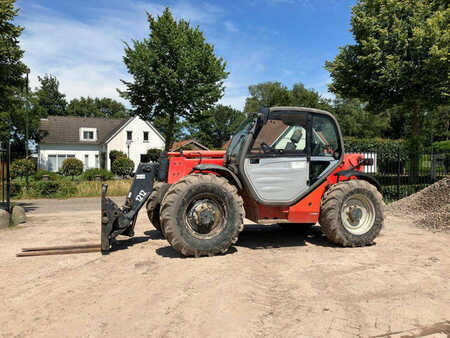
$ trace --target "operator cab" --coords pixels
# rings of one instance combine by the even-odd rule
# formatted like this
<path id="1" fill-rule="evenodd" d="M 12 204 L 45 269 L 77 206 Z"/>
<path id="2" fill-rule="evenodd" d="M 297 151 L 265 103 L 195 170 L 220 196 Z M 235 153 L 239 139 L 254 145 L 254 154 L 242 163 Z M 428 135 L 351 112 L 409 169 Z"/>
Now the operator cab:
<path id="1" fill-rule="evenodd" d="M 257 114 L 247 120 L 233 137 L 226 154 L 227 164 L 240 176 L 252 197 L 261 204 L 270 205 L 293 205 L 325 180 L 329 173 L 333 171 L 341 162 L 343 158 L 343 144 L 341 134 L 336 120 L 330 113 L 316 109 L 299 107 L 276 107 L 268 109 L 263 109 Z"/>

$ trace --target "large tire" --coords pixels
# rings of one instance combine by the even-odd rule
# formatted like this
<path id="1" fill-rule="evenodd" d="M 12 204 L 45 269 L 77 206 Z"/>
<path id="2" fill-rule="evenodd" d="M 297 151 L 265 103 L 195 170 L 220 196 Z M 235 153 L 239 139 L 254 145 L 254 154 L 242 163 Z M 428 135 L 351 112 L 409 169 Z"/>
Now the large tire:
<path id="1" fill-rule="evenodd" d="M 148 217 L 150 221 L 157 230 L 163 233 L 161 228 L 160 217 L 160 209 L 161 203 L 170 186 L 168 183 L 162 182 L 155 182 L 153 189 L 146 206 L 147 212 Z"/>
<path id="2" fill-rule="evenodd" d="M 371 245 L 382 229 L 384 218 L 383 214 L 384 204 L 381 193 L 374 186 L 367 182 L 362 180 L 350 180 L 333 185 L 326 193 L 322 201 L 319 221 L 322 231 L 331 242 L 347 247 L 355 247 Z"/>
<path id="3" fill-rule="evenodd" d="M 231 245 L 237 241 L 239 233 L 243 228 L 244 211 L 242 198 L 238 194 L 236 188 L 224 178 L 211 174 L 192 174 L 181 179 L 170 188 L 162 202 L 161 213 L 161 220 L 166 238 L 175 250 L 186 256 L 210 256 L 221 253 L 226 253 Z"/>

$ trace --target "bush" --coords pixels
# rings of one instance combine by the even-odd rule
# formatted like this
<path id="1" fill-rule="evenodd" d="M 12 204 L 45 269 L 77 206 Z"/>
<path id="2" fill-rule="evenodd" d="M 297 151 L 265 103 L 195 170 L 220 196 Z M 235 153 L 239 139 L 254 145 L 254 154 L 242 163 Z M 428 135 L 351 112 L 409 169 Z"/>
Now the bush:
<path id="1" fill-rule="evenodd" d="M 117 175 L 120 176 L 124 177 L 131 174 L 133 171 L 134 167 L 134 163 L 131 159 L 124 157 L 119 157 L 113 162 L 112 163 L 112 172 Z"/>
<path id="2" fill-rule="evenodd" d="M 114 175 L 110 172 L 108 170 L 104 169 L 91 168 L 91 169 L 84 170 L 86 171 L 82 174 L 82 180 L 85 180 L 92 181 L 96 179 L 96 176 L 100 176 L 103 181 L 112 179 Z"/>
<path id="3" fill-rule="evenodd" d="M 10 196 L 16 198 L 20 198 L 20 197 L 22 194 L 23 185 L 21 183 L 17 182 L 11 181 L 10 186 Z"/>
<path id="4" fill-rule="evenodd" d="M 34 174 L 34 178 L 37 182 L 38 181 L 42 180 L 44 175 L 47 175 L 49 178 L 49 180 L 57 180 L 61 179 L 61 176 L 54 172 L 49 171 L 45 170 L 39 170 Z"/>
<path id="5" fill-rule="evenodd" d="M 121 151 L 115 150 L 111 150 L 109 154 L 109 158 L 112 164 L 117 158 L 127 157 L 127 155 Z"/>
<path id="6" fill-rule="evenodd" d="M 434 152 L 438 153 L 439 152 L 450 152 L 450 140 L 445 140 L 447 141 L 434 142 L 432 146 L 433 146 L 433 148 Z"/>
<path id="7" fill-rule="evenodd" d="M 379 173 L 388 173 L 393 174 L 398 172 L 398 161 L 400 161 L 400 171 L 403 171 L 404 163 L 409 160 L 409 156 L 406 142 L 403 140 L 394 140 L 377 138 L 371 139 L 359 139 L 350 137 L 346 137 L 344 140 L 344 148 L 346 153 L 377 153 L 377 165 Z"/>
<path id="8" fill-rule="evenodd" d="M 155 148 L 151 148 L 147 150 L 147 155 L 150 161 L 155 162 L 157 162 L 163 150 Z"/>
<path id="9" fill-rule="evenodd" d="M 31 193 L 32 197 L 69 197 L 76 192 L 76 186 L 73 182 L 65 181 L 40 181 L 34 182 L 31 186 Z"/>
<path id="10" fill-rule="evenodd" d="M 61 172 L 64 176 L 72 176 L 72 180 L 75 176 L 81 175 L 83 171 L 83 162 L 75 158 L 68 158 L 64 160 L 62 165 Z"/>
<path id="11" fill-rule="evenodd" d="M 13 178 L 23 177 L 26 176 L 27 169 L 28 169 L 28 173 L 31 177 L 35 171 L 35 167 L 34 163 L 31 159 L 27 159 L 23 158 L 25 159 L 19 159 L 12 161 L 10 169 L 12 179 Z"/>

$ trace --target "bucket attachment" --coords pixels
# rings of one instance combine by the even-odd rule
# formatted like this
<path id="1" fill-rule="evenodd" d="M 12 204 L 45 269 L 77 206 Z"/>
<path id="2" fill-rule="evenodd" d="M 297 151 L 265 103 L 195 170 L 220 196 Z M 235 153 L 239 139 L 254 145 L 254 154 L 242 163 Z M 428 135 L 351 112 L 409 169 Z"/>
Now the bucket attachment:
<path id="1" fill-rule="evenodd" d="M 137 216 L 139 211 L 148 199 L 153 189 L 153 183 L 159 168 L 159 163 L 154 163 L 146 164 L 140 163 L 134 176 L 134 180 L 132 184 L 124 205 L 120 207 L 112 200 L 106 197 L 108 187 L 107 183 L 102 185 L 101 209 L 101 248 L 102 254 L 107 254 L 112 247 L 115 238 L 119 235 L 123 235 L 131 237 L 134 236 L 134 228 Z"/>

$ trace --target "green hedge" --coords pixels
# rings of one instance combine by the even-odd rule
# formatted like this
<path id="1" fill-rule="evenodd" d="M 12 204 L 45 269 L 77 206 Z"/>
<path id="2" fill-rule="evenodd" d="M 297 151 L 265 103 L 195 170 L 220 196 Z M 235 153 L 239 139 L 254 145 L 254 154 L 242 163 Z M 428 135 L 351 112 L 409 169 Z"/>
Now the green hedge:
<path id="1" fill-rule="evenodd" d="M 33 197 L 67 197 L 76 192 L 76 186 L 74 182 L 61 180 L 59 181 L 41 181 L 33 182 L 30 187 L 30 195 Z"/>
<path id="2" fill-rule="evenodd" d="M 81 179 L 84 180 L 92 181 L 96 179 L 96 176 L 100 176 L 102 180 L 111 180 L 114 176 L 114 174 L 105 169 L 103 169 L 91 168 L 84 171 L 85 172 L 81 175 Z"/>
<path id="3" fill-rule="evenodd" d="M 425 184 L 406 185 L 402 185 L 399 187 L 399 191 L 400 195 L 399 198 L 402 198 L 408 196 L 417 192 L 425 188 L 430 185 L 425 183 Z M 388 202 L 394 201 L 398 199 L 398 195 L 397 186 L 395 185 L 392 185 L 388 186 L 382 186 L 382 191 L 383 199 Z"/>
<path id="4" fill-rule="evenodd" d="M 442 152 L 450 152 L 450 140 L 448 140 L 444 141 L 434 142 L 432 146 L 435 153 Z"/>
<path id="5" fill-rule="evenodd" d="M 57 173 L 45 170 L 39 170 L 34 174 L 34 178 L 36 181 L 40 181 L 42 180 L 44 175 L 47 175 L 49 178 L 49 180 L 59 180 L 63 178 Z"/>
<path id="6" fill-rule="evenodd" d="M 398 169 L 398 160 L 400 160 L 400 170 L 403 171 L 405 163 L 409 160 L 409 157 L 406 142 L 403 140 L 395 140 L 376 138 L 366 139 L 362 139 L 347 137 L 344 140 L 344 148 L 346 153 L 377 153 L 377 165 L 379 173 L 397 173 Z"/>
<path id="7" fill-rule="evenodd" d="M 133 172 L 134 168 L 134 163 L 131 159 L 124 157 L 119 157 L 112 163 L 112 167 L 111 168 L 113 173 L 119 176 L 120 176 L 124 177 L 129 175 Z"/>

